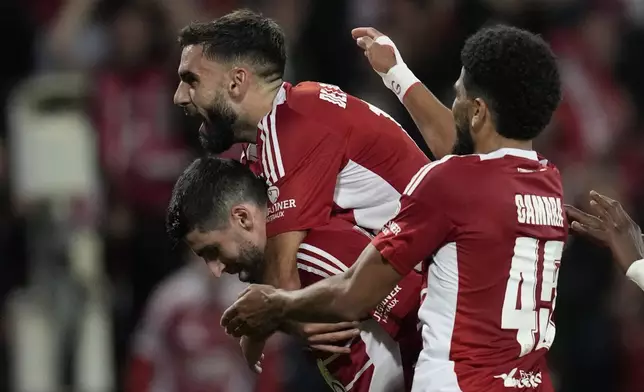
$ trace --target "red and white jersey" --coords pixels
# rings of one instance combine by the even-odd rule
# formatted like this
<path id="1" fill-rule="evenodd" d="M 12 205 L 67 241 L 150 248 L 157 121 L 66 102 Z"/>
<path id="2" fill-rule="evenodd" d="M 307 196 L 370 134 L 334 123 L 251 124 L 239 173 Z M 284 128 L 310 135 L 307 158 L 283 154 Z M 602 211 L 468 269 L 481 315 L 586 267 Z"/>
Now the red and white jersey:
<path id="1" fill-rule="evenodd" d="M 466 392 L 553 391 L 547 368 L 545 355 L 556 335 L 552 315 L 555 306 L 557 279 L 561 256 L 567 234 L 567 225 L 562 208 L 563 193 L 560 175 L 555 167 L 539 159 L 534 151 L 503 149 L 485 155 L 449 156 L 425 166 L 408 185 L 401 199 L 401 210 L 372 242 L 401 275 L 409 273 L 419 260 L 425 259 L 426 282 L 419 317 L 422 329 L 423 347 L 415 371 L 413 392 Z"/>
<path id="2" fill-rule="evenodd" d="M 269 186 L 268 195 L 270 200 L 267 233 L 269 237 L 285 232 L 311 229 L 326 224 L 331 216 L 340 216 L 364 228 L 378 230 L 395 215 L 401 193 L 413 175 L 429 160 L 400 126 L 388 115 L 374 106 L 347 94 L 335 86 L 314 82 L 305 82 L 294 86 L 284 83 L 275 97 L 272 110 L 259 122 L 256 144 L 248 147 L 245 156 L 255 174 L 264 178 Z"/>
<path id="3" fill-rule="evenodd" d="M 419 331 L 417 314 L 420 302 L 422 275 L 413 270 L 394 289 L 371 314 L 373 318 L 362 323 L 360 337 L 348 342 L 351 346 L 351 355 L 342 355 L 322 356 L 317 359 L 319 368 L 332 390 L 337 391 L 374 392 L 397 392 L 410 390 L 414 365 L 422 345 Z M 297 256 L 297 264 L 302 285 L 307 286 L 325 278 L 346 271 L 355 261 L 371 240 L 372 236 L 364 230 L 342 219 L 334 218 L 327 225 L 310 230 L 300 247 Z"/>

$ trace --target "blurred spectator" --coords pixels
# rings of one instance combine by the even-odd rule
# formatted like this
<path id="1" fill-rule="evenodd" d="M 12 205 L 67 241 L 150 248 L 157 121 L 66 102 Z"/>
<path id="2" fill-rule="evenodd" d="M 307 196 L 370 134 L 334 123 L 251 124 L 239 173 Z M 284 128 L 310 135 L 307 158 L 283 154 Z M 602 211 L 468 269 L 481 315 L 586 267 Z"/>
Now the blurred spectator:
<path id="1" fill-rule="evenodd" d="M 237 280 L 235 276 L 227 275 L 221 279 L 214 279 L 201 260 L 194 260 L 173 274 L 160 284 L 151 298 L 134 339 L 134 344 L 128 374 L 127 392 L 252 392 L 255 379 L 241 356 L 237 340 L 230 337 L 218 326 L 221 315 L 244 285 Z"/>
<path id="2" fill-rule="evenodd" d="M 88 76 L 93 90 L 87 106 L 96 132 L 103 184 L 100 207 L 104 207 L 102 233 L 113 290 L 110 297 L 114 307 L 116 362 L 120 369 L 127 356 L 127 342 L 152 287 L 181 264 L 179 251 L 168 248 L 162 218 L 173 182 L 195 152 L 197 124 L 189 124 L 171 104 L 177 78 L 178 47 L 175 43 L 176 31 L 192 20 L 210 20 L 237 7 L 249 6 L 277 19 L 289 38 L 289 61 L 286 78 L 293 82 L 309 79 L 335 83 L 392 113 L 424 148 L 424 143 L 403 107 L 368 66 L 349 34 L 351 27 L 372 24 L 393 37 L 410 67 L 449 107 L 453 98 L 452 85 L 460 69 L 460 50 L 465 38 L 485 23 L 508 22 L 540 33 L 551 42 L 560 58 L 565 98 L 547 134 L 539 140 L 537 150 L 557 164 L 563 174 L 567 200 L 584 206 L 581 198 L 592 186 L 625 202 L 636 221 L 644 222 L 644 32 L 644 7 L 641 0 L 150 0 L 7 0 L 0 2 L 6 50 L 12 56 L 0 78 L 0 102 L 4 103 L 13 86 L 35 67 L 42 72 L 79 72 Z M 606 252 L 583 240 L 572 238 L 562 263 L 556 316 L 558 333 L 551 355 L 561 391 L 642 391 L 644 369 L 644 342 L 640 337 L 644 322 L 643 296 L 614 271 Z M 204 373 L 206 382 L 219 376 L 216 369 L 227 369 L 244 380 L 234 388 L 241 392 L 253 387 L 243 361 L 228 369 L 229 364 L 239 360 L 237 343 L 221 335 L 217 317 L 225 283 L 200 274 L 198 265 L 185 266 L 157 288 L 135 338 L 128 387 L 132 392 L 154 390 L 160 384 L 168 392 L 175 382 L 159 381 L 158 374 L 191 383 Z M 24 280 L 25 256 L 23 220 L 8 196 L 6 123 L 0 120 L 0 292 L 4 295 Z M 260 382 L 259 386 L 272 391 L 316 391 L 320 380 L 302 357 L 300 345 L 290 344 L 285 363 L 280 358 L 264 364 L 264 373 L 275 373 L 274 382 Z M 218 351 L 227 359 L 211 365 L 209 359 L 197 366 L 187 364 L 201 355 L 209 358 Z M 0 390 L 11 390 L 3 384 L 2 328 L 0 324 Z M 210 343 L 195 347 L 196 340 Z M 239 148 L 230 156 L 239 159 Z M 145 343 L 157 339 L 158 346 Z M 185 329 L 199 331 L 185 335 Z"/>

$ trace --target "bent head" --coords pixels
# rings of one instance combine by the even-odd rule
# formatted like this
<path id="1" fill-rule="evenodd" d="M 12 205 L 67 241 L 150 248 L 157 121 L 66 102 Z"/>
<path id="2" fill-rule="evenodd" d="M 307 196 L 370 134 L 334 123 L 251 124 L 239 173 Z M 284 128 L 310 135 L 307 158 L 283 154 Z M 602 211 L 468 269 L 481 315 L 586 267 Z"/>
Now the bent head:
<path id="1" fill-rule="evenodd" d="M 266 243 L 266 211 L 267 196 L 265 183 L 239 162 L 213 157 L 204 157 L 196 160 L 186 169 L 175 184 L 167 213 L 166 226 L 169 237 L 176 243 L 184 240 L 195 253 L 205 261 L 215 276 L 220 277 L 222 273 L 238 274 L 241 281 L 256 282 L 262 272 L 264 247 Z"/>
<path id="2" fill-rule="evenodd" d="M 252 115 L 253 109 L 262 104 L 260 100 L 265 99 L 261 93 L 268 86 L 282 81 L 286 60 L 285 39 L 281 28 L 272 20 L 250 11 L 242 10 L 233 12 L 211 22 L 190 24 L 181 31 L 179 37 L 182 53 L 178 72 L 180 81 L 174 96 L 174 103 L 183 108 L 188 115 L 201 117 L 203 121 L 199 133 L 203 147 L 210 153 L 220 153 L 225 151 L 237 142 L 251 141 L 244 136 L 256 130 L 258 120 Z"/>
<path id="3" fill-rule="evenodd" d="M 492 145 L 491 140 L 502 138 L 518 141 L 529 141 L 535 138 L 545 129 L 561 99 L 561 82 L 555 56 L 546 42 L 532 33 L 516 28 L 501 25 L 482 29 L 469 38 L 466 42 L 461 53 L 462 68 L 460 77 L 454 86 L 456 95 L 452 108 L 457 131 L 457 140 L 452 153 L 459 155 L 481 152 L 481 146 Z"/>

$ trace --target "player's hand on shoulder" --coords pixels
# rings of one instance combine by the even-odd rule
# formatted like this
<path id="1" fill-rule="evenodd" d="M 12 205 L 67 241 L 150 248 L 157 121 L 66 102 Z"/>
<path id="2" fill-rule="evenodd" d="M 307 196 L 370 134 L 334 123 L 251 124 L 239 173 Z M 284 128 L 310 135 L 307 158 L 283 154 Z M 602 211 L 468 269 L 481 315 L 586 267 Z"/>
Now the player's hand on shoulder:
<path id="1" fill-rule="evenodd" d="M 352 30 L 352 35 L 359 47 L 363 49 L 365 54 L 374 70 L 381 75 L 385 74 L 398 63 L 402 63 L 396 58 L 397 50 L 394 43 L 386 36 L 374 28 L 370 27 L 360 27 Z"/>
<path id="2" fill-rule="evenodd" d="M 348 354 L 352 351 L 346 342 L 360 335 L 359 322 L 341 322 L 343 323 L 325 324 L 311 323 L 299 324 L 299 333 L 301 337 L 311 349 L 332 354 Z"/>
<path id="3" fill-rule="evenodd" d="M 221 325 L 226 329 L 226 333 L 235 337 L 240 337 L 245 335 L 254 336 L 268 336 L 276 330 L 281 322 L 283 311 L 283 304 L 277 289 L 272 286 L 266 285 L 256 285 L 254 284 L 245 289 L 239 296 L 238 300 L 226 310 L 222 316 Z"/>
<path id="4" fill-rule="evenodd" d="M 565 206 L 567 215 L 572 231 L 602 244 L 610 248 L 614 257 L 622 269 L 627 270 L 634 261 L 644 258 L 644 241 L 640 227 L 630 217 L 619 202 L 591 190 L 590 195 L 590 207 L 593 214 L 589 214 L 569 205 Z"/>
<path id="5" fill-rule="evenodd" d="M 243 336 L 240 340 L 240 347 L 245 360 L 246 360 L 247 364 L 251 370 L 258 374 L 262 372 L 262 361 L 264 357 L 263 351 L 266 343 L 266 339 L 252 337 L 248 336 Z"/>

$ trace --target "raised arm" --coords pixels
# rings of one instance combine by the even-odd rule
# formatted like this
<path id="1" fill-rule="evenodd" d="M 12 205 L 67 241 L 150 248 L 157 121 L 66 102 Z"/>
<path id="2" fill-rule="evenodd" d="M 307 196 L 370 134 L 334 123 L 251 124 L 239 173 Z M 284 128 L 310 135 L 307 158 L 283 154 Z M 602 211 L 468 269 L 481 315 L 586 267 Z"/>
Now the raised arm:
<path id="1" fill-rule="evenodd" d="M 404 62 L 394 43 L 387 37 L 372 27 L 355 28 L 351 33 L 359 46 L 363 49 L 373 68 L 383 79 L 384 84 L 395 93 L 408 111 L 433 154 L 438 159 L 450 154 L 456 138 L 456 133 L 451 110 L 441 103 L 414 75 Z"/>

